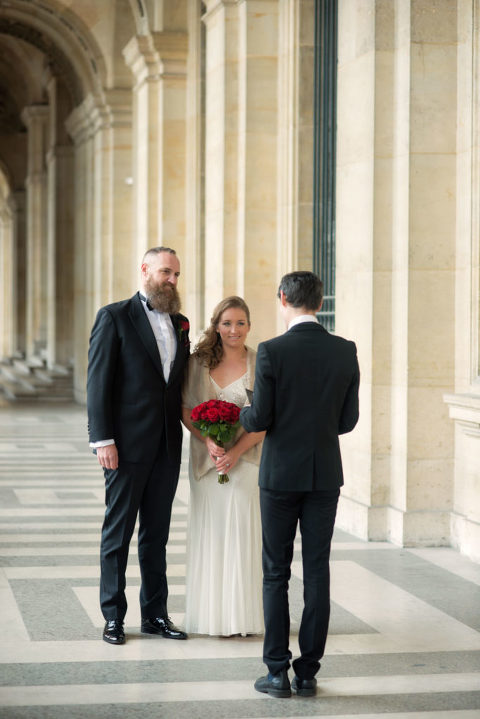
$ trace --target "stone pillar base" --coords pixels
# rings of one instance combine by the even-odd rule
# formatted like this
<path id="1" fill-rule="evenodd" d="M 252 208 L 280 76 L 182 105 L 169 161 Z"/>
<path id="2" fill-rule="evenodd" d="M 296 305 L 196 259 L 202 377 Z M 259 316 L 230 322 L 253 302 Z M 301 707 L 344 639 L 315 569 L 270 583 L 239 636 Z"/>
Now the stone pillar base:
<path id="1" fill-rule="evenodd" d="M 398 546 L 409 547 L 436 546 L 450 546 L 450 527 L 453 515 L 448 511 L 416 511 L 408 512 L 388 506 L 372 507 L 348 497 L 341 496 L 338 509 L 336 525 L 340 528 L 366 541 L 388 541 Z M 473 545 L 473 534 L 471 538 Z"/>
<path id="2" fill-rule="evenodd" d="M 475 522 L 464 516 L 452 512 L 450 525 L 451 539 L 451 545 L 460 551 L 472 560 L 480 563 L 480 523 Z"/>

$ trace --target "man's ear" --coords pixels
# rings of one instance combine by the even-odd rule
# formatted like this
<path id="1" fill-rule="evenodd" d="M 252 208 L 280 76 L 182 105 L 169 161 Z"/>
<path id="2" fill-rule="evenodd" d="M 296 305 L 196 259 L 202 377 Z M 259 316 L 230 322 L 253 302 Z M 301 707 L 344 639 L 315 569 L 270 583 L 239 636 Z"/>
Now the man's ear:
<path id="1" fill-rule="evenodd" d="M 323 305 L 323 297 L 322 300 L 317 310 L 316 311 L 316 312 L 320 312 L 321 309 Z"/>
<path id="2" fill-rule="evenodd" d="M 283 307 L 285 307 L 287 304 L 287 299 L 285 294 L 281 289 L 280 291 L 280 301 Z"/>

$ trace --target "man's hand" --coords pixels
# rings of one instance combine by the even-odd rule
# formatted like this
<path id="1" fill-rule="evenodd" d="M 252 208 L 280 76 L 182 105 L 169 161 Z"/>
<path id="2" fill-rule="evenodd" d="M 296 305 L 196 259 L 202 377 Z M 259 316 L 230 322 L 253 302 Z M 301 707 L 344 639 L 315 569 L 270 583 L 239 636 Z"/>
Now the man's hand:
<path id="1" fill-rule="evenodd" d="M 111 444 L 106 446 L 97 448 L 97 457 L 100 464 L 103 468 L 110 469 L 114 470 L 118 468 L 118 451 L 115 444 Z"/>

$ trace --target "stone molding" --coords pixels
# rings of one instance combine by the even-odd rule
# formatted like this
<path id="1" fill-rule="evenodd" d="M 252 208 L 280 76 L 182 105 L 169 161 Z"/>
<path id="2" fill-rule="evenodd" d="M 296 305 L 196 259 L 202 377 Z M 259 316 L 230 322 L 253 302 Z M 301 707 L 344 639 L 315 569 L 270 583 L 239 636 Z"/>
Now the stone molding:
<path id="1" fill-rule="evenodd" d="M 444 401 L 449 407 L 449 417 L 456 421 L 466 435 L 473 437 L 480 438 L 480 395 L 468 394 L 452 394 L 444 394 Z"/>
<path id="2" fill-rule="evenodd" d="M 36 105 L 31 105 L 27 106 L 23 109 L 21 113 L 21 117 L 22 121 L 28 129 L 33 120 L 38 119 L 47 120 L 49 113 L 49 107 L 46 103 L 45 105 L 38 104 Z"/>
<path id="3" fill-rule="evenodd" d="M 76 146 L 90 139 L 101 129 L 119 128 L 131 127 L 132 121 L 131 94 L 129 89 L 113 89 L 105 91 L 105 100 L 101 100 L 89 94 L 79 106 L 75 108 L 66 120 L 67 131 Z"/>
<path id="4" fill-rule="evenodd" d="M 188 52 L 188 34 L 184 32 L 154 32 L 148 35 L 133 37 L 125 47 L 123 53 L 126 62 L 132 71 L 136 81 L 136 89 L 147 81 L 157 81 L 162 78 L 186 77 L 187 69 L 186 65 Z"/>
<path id="5" fill-rule="evenodd" d="M 235 7 L 246 0 L 205 0 L 204 5 L 206 6 L 206 10 L 202 17 L 202 22 L 208 23 L 212 18 L 221 8 L 228 7 Z"/>

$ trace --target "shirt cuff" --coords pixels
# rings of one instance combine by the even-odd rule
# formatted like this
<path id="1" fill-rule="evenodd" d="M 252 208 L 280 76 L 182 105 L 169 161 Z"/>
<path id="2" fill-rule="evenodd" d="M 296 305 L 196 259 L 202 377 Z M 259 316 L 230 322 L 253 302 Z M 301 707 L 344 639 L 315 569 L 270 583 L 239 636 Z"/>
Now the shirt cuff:
<path id="1" fill-rule="evenodd" d="M 107 440 L 103 440 L 95 442 L 90 442 L 89 445 L 92 448 L 96 448 L 103 447 L 114 444 L 115 443 L 114 439 L 109 439 Z"/>

